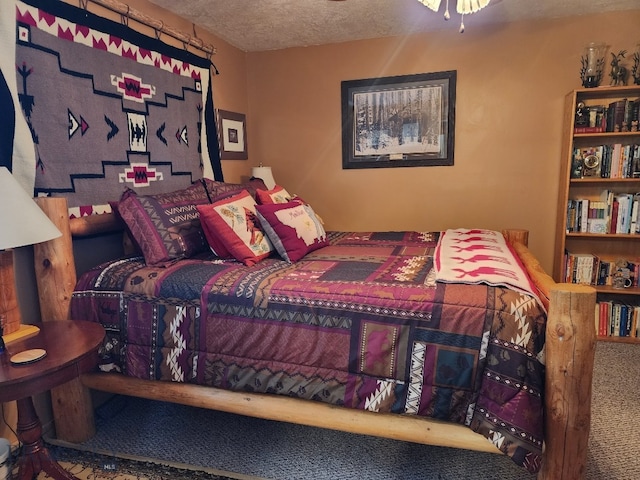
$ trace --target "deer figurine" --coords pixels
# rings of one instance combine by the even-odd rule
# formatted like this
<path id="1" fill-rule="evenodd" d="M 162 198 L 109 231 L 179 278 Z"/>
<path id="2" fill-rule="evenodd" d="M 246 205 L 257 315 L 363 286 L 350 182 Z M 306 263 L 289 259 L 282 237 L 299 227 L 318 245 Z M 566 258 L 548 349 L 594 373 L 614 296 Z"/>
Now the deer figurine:
<path id="1" fill-rule="evenodd" d="M 621 60 L 625 57 L 626 50 L 622 50 L 617 54 L 611 53 L 612 56 L 610 78 L 611 76 L 611 86 L 621 86 L 626 85 L 628 72 L 625 66 L 620 64 Z"/>

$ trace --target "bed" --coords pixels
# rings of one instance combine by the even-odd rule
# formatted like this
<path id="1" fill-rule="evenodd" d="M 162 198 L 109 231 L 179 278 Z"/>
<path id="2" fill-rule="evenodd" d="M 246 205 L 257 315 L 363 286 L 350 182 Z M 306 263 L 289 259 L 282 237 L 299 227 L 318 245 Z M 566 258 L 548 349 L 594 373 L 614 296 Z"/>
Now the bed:
<path id="1" fill-rule="evenodd" d="M 42 198 L 37 201 L 63 233 L 62 237 L 35 247 L 35 264 L 43 319 L 81 318 L 102 322 L 108 333 L 99 370 L 52 392 L 57 437 L 76 443 L 87 439 L 94 431 L 89 389 L 175 402 L 241 414 L 415 442 L 507 454 L 516 463 L 541 478 L 583 478 L 590 425 L 591 380 L 595 337 L 593 322 L 595 291 L 587 286 L 554 283 L 526 247 L 528 232 L 522 230 L 421 232 L 327 232 L 324 244 L 293 260 L 271 253 L 254 262 L 225 261 L 208 252 L 149 266 L 139 254 L 97 266 L 76 279 L 72 245 L 73 236 L 93 236 L 122 227 L 115 214 L 69 219 L 64 198 Z M 462 268 L 447 269 L 448 262 L 463 255 L 468 239 L 494 242 L 492 235 L 504 242 L 527 277 L 459 283 Z M 451 277 L 436 279 L 434 271 L 447 272 Z"/>

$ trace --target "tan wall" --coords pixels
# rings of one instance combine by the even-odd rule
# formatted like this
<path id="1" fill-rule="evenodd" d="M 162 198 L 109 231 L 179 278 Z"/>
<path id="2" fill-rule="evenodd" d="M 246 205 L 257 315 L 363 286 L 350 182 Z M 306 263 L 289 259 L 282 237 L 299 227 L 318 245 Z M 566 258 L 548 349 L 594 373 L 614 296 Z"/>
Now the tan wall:
<path id="1" fill-rule="evenodd" d="M 308 200 L 332 230 L 434 230 L 460 226 L 494 228 L 513 227 L 530 229 L 530 245 L 548 272 L 552 263 L 564 97 L 573 88 L 580 88 L 579 68 L 584 45 L 595 40 L 605 41 L 616 51 L 623 49 L 634 52 L 640 11 L 548 21 L 528 22 L 483 29 L 473 25 L 473 17 L 469 17 L 465 34 L 459 34 L 455 23 L 445 32 L 249 54 L 247 60 L 249 97 L 248 136 L 251 163 L 271 165 L 277 182 Z M 341 146 L 341 81 L 457 69 L 455 166 L 342 170 Z M 598 25 L 596 39 L 593 32 L 589 25 Z"/>

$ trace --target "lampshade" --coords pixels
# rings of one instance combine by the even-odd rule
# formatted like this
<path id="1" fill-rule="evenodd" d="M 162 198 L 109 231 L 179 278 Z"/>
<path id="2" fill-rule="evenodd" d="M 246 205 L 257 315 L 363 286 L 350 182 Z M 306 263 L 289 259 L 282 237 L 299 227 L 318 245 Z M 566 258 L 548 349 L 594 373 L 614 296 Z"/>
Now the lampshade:
<path id="1" fill-rule="evenodd" d="M 272 171 L 270 166 L 264 166 L 260 165 L 260 166 L 252 168 L 252 175 L 253 177 L 262 179 L 268 189 L 272 189 L 275 187 L 276 183 L 273 176 Z"/>
<path id="2" fill-rule="evenodd" d="M 461 16 L 460 33 L 463 33 L 465 29 L 464 24 L 464 15 L 475 13 L 488 5 L 491 0 L 457 0 L 456 10 Z M 442 0 L 417 0 L 430 9 L 436 12 L 438 11 Z M 444 15 L 445 20 L 450 20 L 449 5 L 449 0 L 446 0 Z"/>
<path id="3" fill-rule="evenodd" d="M 469 14 L 477 12 L 488 5 L 490 0 L 457 0 L 457 12 L 461 14 Z"/>
<path id="4" fill-rule="evenodd" d="M 474 13 L 487 6 L 490 0 L 457 0 L 457 7 L 456 9 L 459 14 L 469 14 Z M 436 12 L 438 11 L 442 0 L 418 0 L 430 9 Z"/>
<path id="5" fill-rule="evenodd" d="M 56 227 L 10 173 L 6 167 L 0 167 L 0 250 L 39 243 L 53 239 L 63 235 Z"/>
<path id="6" fill-rule="evenodd" d="M 440 6 L 441 0 L 419 0 L 420 2 L 433 11 L 436 12 L 438 11 Z"/>

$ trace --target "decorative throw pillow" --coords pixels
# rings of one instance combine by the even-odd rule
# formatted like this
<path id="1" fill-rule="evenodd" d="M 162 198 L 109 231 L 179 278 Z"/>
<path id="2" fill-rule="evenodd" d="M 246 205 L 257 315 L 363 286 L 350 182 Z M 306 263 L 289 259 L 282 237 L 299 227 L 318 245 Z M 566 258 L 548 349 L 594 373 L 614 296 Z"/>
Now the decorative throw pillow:
<path id="1" fill-rule="evenodd" d="M 292 196 L 282 186 L 276 185 L 273 189 L 269 190 L 264 190 L 258 189 L 256 192 L 256 199 L 259 204 L 263 204 L 286 203 L 292 200 Z"/>
<path id="2" fill-rule="evenodd" d="M 169 193 L 145 196 L 136 194 L 132 189 L 126 189 L 117 206 L 118 213 L 127 226 L 129 233 L 142 252 L 148 265 L 158 266 L 165 265 L 177 259 L 189 257 L 206 250 L 208 246 L 202 230 L 196 205 L 209 203 L 209 198 L 202 182 L 197 182 L 187 188 Z"/>
<path id="3" fill-rule="evenodd" d="M 143 255 L 142 250 L 128 228 L 126 223 L 122 218 L 119 211 L 119 205 L 117 201 L 109 201 L 109 204 L 112 210 L 112 214 L 116 217 L 118 223 L 122 225 L 122 229 L 124 233 L 122 241 L 124 252 L 122 252 L 126 255 L 133 254 L 139 255 Z"/>
<path id="4" fill-rule="evenodd" d="M 205 178 L 203 182 L 208 194 L 211 203 L 236 195 L 245 190 L 255 199 L 257 190 L 261 189 L 266 190 L 267 188 L 262 179 L 256 178 L 252 178 L 246 182 L 238 184 L 212 180 Z M 208 233 L 205 229 L 205 235 L 211 249 L 215 255 L 221 258 L 232 258 L 233 256 L 227 249 L 224 243 L 218 239 L 214 232 Z"/>
<path id="5" fill-rule="evenodd" d="M 299 200 L 294 200 L 290 202 L 261 205 L 257 205 L 256 212 L 262 226 L 280 256 L 288 262 L 293 263 L 303 258 L 307 253 L 329 245 L 325 230 L 312 209 L 309 205 Z"/>
<path id="6" fill-rule="evenodd" d="M 209 205 L 201 205 L 197 207 L 206 237 L 214 251 L 220 256 L 219 249 L 223 246 L 229 254 L 246 265 L 250 266 L 267 257 L 273 250 L 273 246 L 262 229 L 256 217 L 256 203 L 247 190 Z"/>

